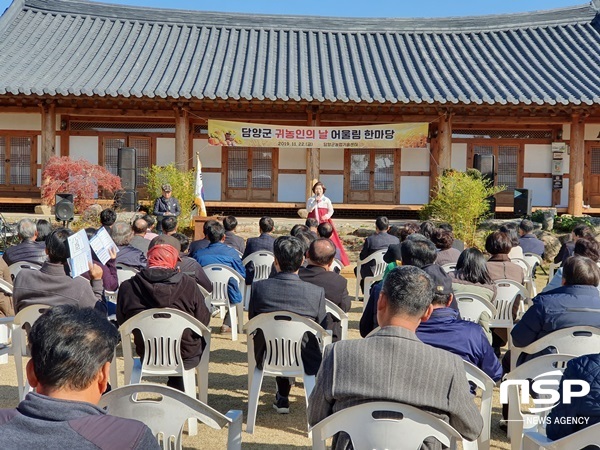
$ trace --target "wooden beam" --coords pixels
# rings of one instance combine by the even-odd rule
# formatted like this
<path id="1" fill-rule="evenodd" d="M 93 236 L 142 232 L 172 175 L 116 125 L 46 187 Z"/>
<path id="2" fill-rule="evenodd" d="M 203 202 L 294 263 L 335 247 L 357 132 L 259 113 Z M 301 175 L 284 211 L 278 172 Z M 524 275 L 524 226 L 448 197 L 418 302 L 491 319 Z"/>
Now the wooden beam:
<path id="1" fill-rule="evenodd" d="M 583 199 L 584 177 L 585 153 L 585 147 L 584 134 L 585 122 L 580 115 L 574 114 L 572 118 L 570 142 L 570 161 L 569 166 L 570 170 L 569 175 L 569 194 L 568 213 L 574 216 L 581 216 L 583 213 Z"/>
<path id="2" fill-rule="evenodd" d="M 189 155 L 190 139 L 189 140 L 190 132 L 190 128 L 189 124 L 188 113 L 184 108 L 176 107 L 175 110 L 175 164 L 178 169 L 188 171 L 190 165 L 188 155 Z"/>
<path id="3" fill-rule="evenodd" d="M 437 141 L 439 142 L 438 165 L 438 176 L 444 170 L 451 167 L 452 125 L 452 115 L 449 113 L 440 116 Z"/>
<path id="4" fill-rule="evenodd" d="M 55 104 L 53 103 L 41 103 L 40 105 L 42 114 L 41 137 L 41 163 L 43 168 L 44 168 L 49 159 L 56 154 L 55 150 L 56 140 L 56 115 Z"/>
<path id="5" fill-rule="evenodd" d="M 307 198 L 313 195 L 312 188 L 317 181 L 319 181 L 320 171 L 320 148 L 310 147 L 306 149 L 306 198 Z M 310 110 L 308 112 L 308 125 L 315 127 L 319 126 L 320 120 L 319 112 Z"/>

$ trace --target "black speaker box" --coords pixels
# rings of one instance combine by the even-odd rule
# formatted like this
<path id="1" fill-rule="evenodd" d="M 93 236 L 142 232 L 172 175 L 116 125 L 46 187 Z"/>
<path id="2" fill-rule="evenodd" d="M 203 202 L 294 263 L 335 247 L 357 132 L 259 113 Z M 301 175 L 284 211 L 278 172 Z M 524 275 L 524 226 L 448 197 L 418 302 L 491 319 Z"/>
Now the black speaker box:
<path id="1" fill-rule="evenodd" d="M 137 195 L 137 191 L 133 190 L 122 190 L 124 191 L 119 191 L 115 199 L 115 208 L 121 210 L 131 212 L 135 212 L 137 209 L 137 204 L 138 200 Z"/>
<path id="2" fill-rule="evenodd" d="M 128 147 L 118 148 L 118 165 L 117 167 L 118 175 L 121 179 L 123 189 L 128 190 L 133 190 L 136 186 L 136 177 L 137 173 L 136 160 L 136 149 Z"/>
<path id="3" fill-rule="evenodd" d="M 481 172 L 483 178 L 490 180 L 493 184 L 494 180 L 494 155 L 474 154 L 473 167 Z"/>
<path id="4" fill-rule="evenodd" d="M 55 193 L 55 217 L 57 221 L 72 221 L 74 217 L 74 210 L 73 195 L 68 193 Z"/>
<path id="5" fill-rule="evenodd" d="M 528 189 L 514 189 L 514 212 L 515 216 L 530 216 L 532 212 L 532 192 Z"/>

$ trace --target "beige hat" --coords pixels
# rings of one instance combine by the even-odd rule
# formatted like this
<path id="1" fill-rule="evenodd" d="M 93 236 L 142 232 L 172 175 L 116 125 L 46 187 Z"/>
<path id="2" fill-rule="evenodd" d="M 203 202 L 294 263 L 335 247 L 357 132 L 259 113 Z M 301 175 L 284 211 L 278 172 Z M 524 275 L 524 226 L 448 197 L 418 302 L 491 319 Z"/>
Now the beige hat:
<path id="1" fill-rule="evenodd" d="M 171 185 L 167 183 L 168 184 L 163 184 L 162 186 L 162 190 L 166 192 L 171 192 L 172 190 L 172 189 Z"/>

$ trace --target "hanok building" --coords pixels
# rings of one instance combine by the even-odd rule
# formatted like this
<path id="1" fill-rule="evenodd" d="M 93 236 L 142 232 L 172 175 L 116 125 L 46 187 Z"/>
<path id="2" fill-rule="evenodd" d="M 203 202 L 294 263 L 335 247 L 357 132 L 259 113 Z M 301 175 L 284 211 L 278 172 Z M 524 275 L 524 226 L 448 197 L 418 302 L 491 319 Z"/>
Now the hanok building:
<path id="1" fill-rule="evenodd" d="M 199 151 L 203 165 L 205 193 L 209 209 L 256 212 L 261 208 L 296 208 L 303 205 L 312 181 L 322 179 L 338 212 L 371 210 L 414 211 L 429 200 L 430 189 L 442 168 L 472 168 L 474 154 L 495 154 L 495 182 L 509 187 L 498 199 L 498 205 L 512 209 L 513 188 L 530 188 L 534 207 L 564 206 L 570 213 L 581 214 L 584 203 L 600 209 L 600 0 L 581 6 L 532 13 L 444 19 L 379 19 L 304 17 L 196 12 L 119 6 L 74 0 L 15 0 L 0 18 L 0 162 L 0 208 L 39 202 L 40 172 L 51 155 L 84 158 L 116 171 L 117 148 L 136 147 L 138 168 L 175 162 L 181 168 L 191 168 Z M 208 144 L 207 123 L 209 119 L 301 126 L 347 126 L 415 122 L 429 122 L 429 145 L 427 149 L 312 148 L 308 149 L 217 147 Z M 553 151 L 553 143 L 567 143 L 565 154 Z M 137 177 L 138 189 L 144 190 L 144 174 Z M 551 175 L 563 173 L 562 186 Z"/>

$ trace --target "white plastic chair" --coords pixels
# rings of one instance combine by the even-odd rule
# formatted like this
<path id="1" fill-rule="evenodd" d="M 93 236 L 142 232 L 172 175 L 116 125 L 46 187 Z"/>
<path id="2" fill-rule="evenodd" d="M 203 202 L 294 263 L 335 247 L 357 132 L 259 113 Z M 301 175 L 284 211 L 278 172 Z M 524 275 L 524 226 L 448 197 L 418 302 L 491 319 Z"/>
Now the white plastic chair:
<path id="1" fill-rule="evenodd" d="M 562 266 L 562 263 L 551 263 L 549 266 L 549 270 L 548 283 L 554 278 L 556 270 Z"/>
<path id="2" fill-rule="evenodd" d="M 117 274 L 118 281 L 119 285 L 123 282 L 131 278 L 137 274 L 139 272 L 135 268 L 121 264 L 116 264 Z"/>
<path id="3" fill-rule="evenodd" d="M 597 423 L 553 442 L 543 434 L 532 430 L 526 430 L 523 437 L 523 450 L 571 450 L 584 448 L 589 445 L 598 445 L 600 433 L 600 423 Z"/>
<path id="4" fill-rule="evenodd" d="M 364 282 L 364 286 L 363 293 L 364 291 L 363 312 L 367 309 L 366 308 L 367 304 L 370 297 L 370 291 L 373 285 L 383 279 L 383 273 L 378 274 L 380 275 L 374 276 L 366 277 Z"/>
<path id="5" fill-rule="evenodd" d="M 119 330 L 122 342 L 124 361 L 125 384 L 131 384 L 140 383 L 143 377 L 150 376 L 182 376 L 186 395 L 207 403 L 208 381 L 210 349 L 210 330 L 195 318 L 184 312 L 170 308 L 154 308 L 139 313 L 119 326 Z M 206 343 L 199 364 L 194 369 L 185 370 L 181 356 L 181 337 L 186 328 L 203 337 Z M 144 343 L 144 359 L 133 357 L 130 336 L 136 328 L 140 332 Z M 195 433 L 195 423 L 190 422 L 190 434 Z"/>
<path id="6" fill-rule="evenodd" d="M 248 322 L 246 326 L 248 336 L 247 343 L 248 371 L 248 412 L 246 432 L 252 434 L 254 429 L 261 387 L 264 376 L 303 377 L 307 407 L 309 397 L 314 387 L 315 381 L 315 376 L 305 374 L 301 353 L 302 340 L 305 333 L 313 333 L 319 341 L 322 349 L 331 342 L 331 337 L 321 326 L 310 319 L 296 314 L 284 311 L 259 314 Z M 266 345 L 265 355 L 262 370 L 258 368 L 254 350 L 254 335 L 260 328 L 263 332 Z"/>
<path id="7" fill-rule="evenodd" d="M 514 326 L 513 311 L 513 306 L 515 301 L 521 296 L 519 311 L 519 315 L 524 314 L 524 304 L 522 299 L 528 299 L 528 292 L 523 285 L 512 280 L 502 279 L 495 282 L 497 292 L 494 304 L 496 308 L 496 314 L 490 322 L 490 328 L 503 328 L 507 329 L 509 349 L 512 342 L 510 332 Z"/>
<path id="8" fill-rule="evenodd" d="M 463 440 L 463 448 L 466 450 L 489 450 L 490 446 L 491 424 L 492 405 L 493 391 L 496 384 L 486 373 L 471 363 L 464 361 L 464 365 L 466 373 L 467 380 L 475 384 L 482 391 L 481 398 L 480 413 L 482 417 L 484 425 L 481 433 L 476 441 L 469 441 Z"/>
<path id="9" fill-rule="evenodd" d="M 110 414 L 119 417 L 138 420 L 146 424 L 157 438 L 163 450 L 172 449 L 177 450 L 182 449 L 182 432 L 186 420 L 193 418 L 215 429 L 220 429 L 228 425 L 228 437 L 227 450 L 241 450 L 242 416 L 242 411 L 232 410 L 224 415 L 205 404 L 175 389 L 161 385 L 149 383 L 131 385 L 115 389 L 102 396 L 98 406 L 107 409 Z M 156 394 L 151 397 L 142 399 L 140 394 Z"/>
<path id="10" fill-rule="evenodd" d="M 479 323 L 482 312 L 487 312 L 492 320 L 497 314 L 496 307 L 490 302 L 481 296 L 473 293 L 462 292 L 454 295 L 457 303 L 460 314 L 463 320 L 467 320 L 472 322 Z"/>
<path id="11" fill-rule="evenodd" d="M 360 282 L 362 278 L 361 273 L 361 266 L 369 263 L 374 260 L 376 264 L 372 268 L 372 277 L 376 277 L 384 272 L 387 264 L 383 259 L 383 257 L 387 251 L 387 248 L 375 252 L 366 258 L 357 262 L 356 285 L 355 300 L 359 301 L 358 300 L 360 292 Z M 364 296 L 365 302 L 368 298 L 366 292 Z"/>
<path id="12" fill-rule="evenodd" d="M 329 269 L 330 271 L 334 271 L 335 272 L 340 273 L 343 268 L 343 266 L 341 262 L 337 259 L 334 259 Z"/>
<path id="13" fill-rule="evenodd" d="M 508 413 L 508 436 L 511 442 L 511 450 L 521 450 L 523 432 L 525 429 L 536 430 L 540 429 L 542 420 L 546 416 L 548 411 L 537 413 L 523 413 L 521 409 L 521 399 L 522 393 L 517 385 L 510 385 L 507 387 Z M 524 380 L 533 379 L 544 374 L 543 380 L 555 380 L 559 382 L 568 361 L 575 357 L 574 355 L 560 354 L 553 354 L 537 357 L 521 365 L 513 370 L 505 376 L 505 381 L 516 380 Z M 527 399 L 523 403 L 528 403 Z M 524 394 L 529 395 L 528 391 Z"/>
<path id="14" fill-rule="evenodd" d="M 341 322 L 341 340 L 345 340 L 348 338 L 349 318 L 348 314 L 344 312 L 341 308 L 331 301 L 325 298 L 325 304 L 326 312 L 329 313 Z"/>
<path id="15" fill-rule="evenodd" d="M 576 326 L 562 329 L 552 332 L 524 347 L 511 346 L 511 371 L 516 368 L 519 356 L 523 353 L 531 355 L 539 352 L 549 347 L 555 348 L 557 354 L 567 354 L 579 356 L 586 354 L 596 353 L 600 353 L 600 328 L 585 326 Z M 589 312 L 589 314 L 599 314 L 596 312 Z"/>
<path id="16" fill-rule="evenodd" d="M 448 263 L 441 266 L 443 270 L 447 273 L 450 273 L 455 271 L 456 267 L 456 263 Z"/>
<path id="17" fill-rule="evenodd" d="M 12 336 L 12 352 L 14 356 L 17 378 L 19 401 L 23 400 L 25 396 L 31 389 L 23 371 L 23 357 L 31 356 L 27 344 L 27 332 L 38 318 L 50 307 L 47 305 L 37 304 L 28 306 L 17 313 L 13 319 Z"/>
<path id="18" fill-rule="evenodd" d="M 202 267 L 211 282 L 213 289 L 209 296 L 205 298 L 207 303 L 220 308 L 222 318 L 226 307 L 228 309 L 231 322 L 232 334 L 232 341 L 237 341 L 238 337 L 238 333 L 243 334 L 243 321 L 244 317 L 243 312 L 244 304 L 244 300 L 237 304 L 232 304 L 229 299 L 228 288 L 229 279 L 232 278 L 238 283 L 238 288 L 242 294 L 245 292 L 245 282 L 242 276 L 238 272 L 227 266 L 220 264 L 213 264 Z"/>
<path id="19" fill-rule="evenodd" d="M 267 279 L 271 272 L 272 266 L 274 262 L 274 256 L 272 252 L 266 251 L 257 251 L 247 256 L 242 262 L 244 266 L 253 261 L 254 269 L 254 275 L 253 282 Z M 251 293 L 251 284 L 245 286 L 244 301 L 244 309 L 248 310 L 248 305 Z"/>
<path id="20" fill-rule="evenodd" d="M 5 294 L 10 295 L 12 296 L 13 292 L 13 286 L 8 282 L 2 279 L 0 279 L 0 291 L 4 292 Z"/>
<path id="21" fill-rule="evenodd" d="M 10 352 L 10 345 L 12 325 L 13 321 L 13 316 L 8 318 L 0 318 L 0 364 L 8 364 L 8 355 Z M 0 291 L 1 291 L 10 296 L 12 296 L 13 291 L 12 289 L 12 285 L 6 281 L 0 278 Z"/>
<path id="22" fill-rule="evenodd" d="M 41 269 L 41 265 L 29 262 L 23 261 L 15 263 L 14 263 L 9 266 L 9 270 L 10 270 L 12 280 L 14 281 L 17 275 L 21 270 L 26 269 L 38 270 Z"/>
<path id="23" fill-rule="evenodd" d="M 533 298 L 537 293 L 534 281 L 534 268 L 538 261 L 537 259 L 531 257 L 517 258 L 512 258 L 510 261 L 518 265 L 523 269 L 524 273 L 524 286 L 528 289 L 528 298 Z"/>
<path id="24" fill-rule="evenodd" d="M 456 448 L 456 442 L 461 439 L 461 435 L 449 424 L 427 412 L 406 404 L 390 402 L 369 402 L 341 410 L 324 419 L 312 427 L 312 450 L 326 450 L 325 440 L 342 431 L 350 435 L 354 449 L 390 449 L 394 448 L 419 449 L 426 438 L 433 437 L 449 448 Z"/>

